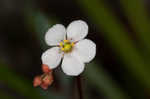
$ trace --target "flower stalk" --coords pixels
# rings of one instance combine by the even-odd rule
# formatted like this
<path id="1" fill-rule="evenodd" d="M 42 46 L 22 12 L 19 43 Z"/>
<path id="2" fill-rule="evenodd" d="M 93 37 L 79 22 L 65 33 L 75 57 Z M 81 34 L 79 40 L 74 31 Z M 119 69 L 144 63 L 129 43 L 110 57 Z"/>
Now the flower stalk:
<path id="1" fill-rule="evenodd" d="M 79 99 L 83 99 L 82 84 L 81 77 L 80 75 L 78 76 L 77 76 L 76 80 L 77 86 L 79 97 Z"/>

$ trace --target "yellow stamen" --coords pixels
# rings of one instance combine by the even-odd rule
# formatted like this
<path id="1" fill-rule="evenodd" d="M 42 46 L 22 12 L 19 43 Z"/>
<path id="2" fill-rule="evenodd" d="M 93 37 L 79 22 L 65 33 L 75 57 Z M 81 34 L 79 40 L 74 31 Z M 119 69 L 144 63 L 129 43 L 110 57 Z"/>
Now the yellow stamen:
<path id="1" fill-rule="evenodd" d="M 63 42 L 60 42 L 59 45 L 61 48 L 63 46 Z"/>
<path id="2" fill-rule="evenodd" d="M 68 40 L 64 40 L 64 43 L 68 43 L 70 41 Z"/>
<path id="3" fill-rule="evenodd" d="M 61 50 L 64 51 L 66 49 L 62 47 Z"/>
<path id="4" fill-rule="evenodd" d="M 71 52 L 74 45 L 74 43 L 69 41 L 70 40 L 62 40 L 64 41 L 59 43 L 59 44 L 61 51 L 65 52 L 66 53 Z"/>
<path id="5" fill-rule="evenodd" d="M 73 41 L 71 44 L 72 48 L 74 45 Z"/>

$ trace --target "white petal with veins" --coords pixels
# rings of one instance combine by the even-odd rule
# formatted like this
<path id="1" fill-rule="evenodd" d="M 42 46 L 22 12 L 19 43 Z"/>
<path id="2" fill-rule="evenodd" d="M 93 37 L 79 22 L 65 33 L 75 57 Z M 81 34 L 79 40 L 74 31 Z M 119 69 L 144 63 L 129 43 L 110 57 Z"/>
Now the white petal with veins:
<path id="1" fill-rule="evenodd" d="M 62 69 L 65 74 L 71 76 L 77 76 L 83 72 L 85 66 L 83 62 L 77 59 L 76 57 L 72 56 L 72 54 L 65 54 L 64 57 L 62 64 Z"/>
<path id="2" fill-rule="evenodd" d="M 88 27 L 87 23 L 81 20 L 75 20 L 77 21 L 73 21 L 72 24 L 71 22 L 67 28 L 67 37 L 68 39 L 72 39 L 72 41 L 75 41 L 73 42 L 78 41 L 86 37 L 88 33 Z"/>
<path id="3" fill-rule="evenodd" d="M 51 46 L 54 45 L 59 45 L 59 43 L 60 41 L 65 39 L 66 34 L 66 30 L 64 26 L 60 24 L 57 24 L 55 25 L 49 29 L 45 36 L 45 40 L 47 44 Z"/>
<path id="4" fill-rule="evenodd" d="M 50 69 L 54 69 L 55 68 L 60 64 L 62 56 L 63 56 L 61 52 L 60 54 L 60 50 L 59 47 L 54 47 L 52 48 L 51 48 L 44 52 L 41 57 L 42 61 L 42 63 L 48 65 Z"/>
<path id="5" fill-rule="evenodd" d="M 95 56 L 96 54 L 96 45 L 93 41 L 86 39 L 80 41 L 76 44 L 75 45 L 75 46 L 72 52 L 72 54 L 82 61 L 86 63 L 90 62 Z"/>

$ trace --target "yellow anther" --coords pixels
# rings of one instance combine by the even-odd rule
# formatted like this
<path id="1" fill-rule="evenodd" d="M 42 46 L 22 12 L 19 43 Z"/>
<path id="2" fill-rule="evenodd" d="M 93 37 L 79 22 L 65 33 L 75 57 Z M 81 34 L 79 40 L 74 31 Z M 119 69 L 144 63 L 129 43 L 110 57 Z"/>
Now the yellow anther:
<path id="1" fill-rule="evenodd" d="M 64 41 L 59 43 L 59 44 L 61 51 L 62 51 L 66 53 L 71 52 L 73 47 L 75 43 L 73 42 L 68 41 L 70 40 L 62 40 Z"/>
<path id="2" fill-rule="evenodd" d="M 68 40 L 64 40 L 64 43 L 68 43 L 70 41 Z"/>
<path id="3" fill-rule="evenodd" d="M 74 45 L 73 41 L 71 44 L 72 48 Z"/>
<path id="4" fill-rule="evenodd" d="M 62 47 L 61 50 L 64 51 L 66 49 Z"/>
<path id="5" fill-rule="evenodd" d="M 63 42 L 60 42 L 59 45 L 60 46 L 62 47 L 63 46 Z"/>

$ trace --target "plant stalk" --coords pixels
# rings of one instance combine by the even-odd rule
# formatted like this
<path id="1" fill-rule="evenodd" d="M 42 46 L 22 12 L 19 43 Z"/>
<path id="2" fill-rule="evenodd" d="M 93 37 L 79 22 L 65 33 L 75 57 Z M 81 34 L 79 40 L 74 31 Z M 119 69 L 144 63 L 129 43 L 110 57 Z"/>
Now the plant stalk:
<path id="1" fill-rule="evenodd" d="M 77 81 L 76 84 L 77 82 L 77 86 L 79 97 L 79 99 L 83 99 L 82 87 L 81 76 L 79 76 L 81 75 L 77 76 L 76 81 Z"/>

